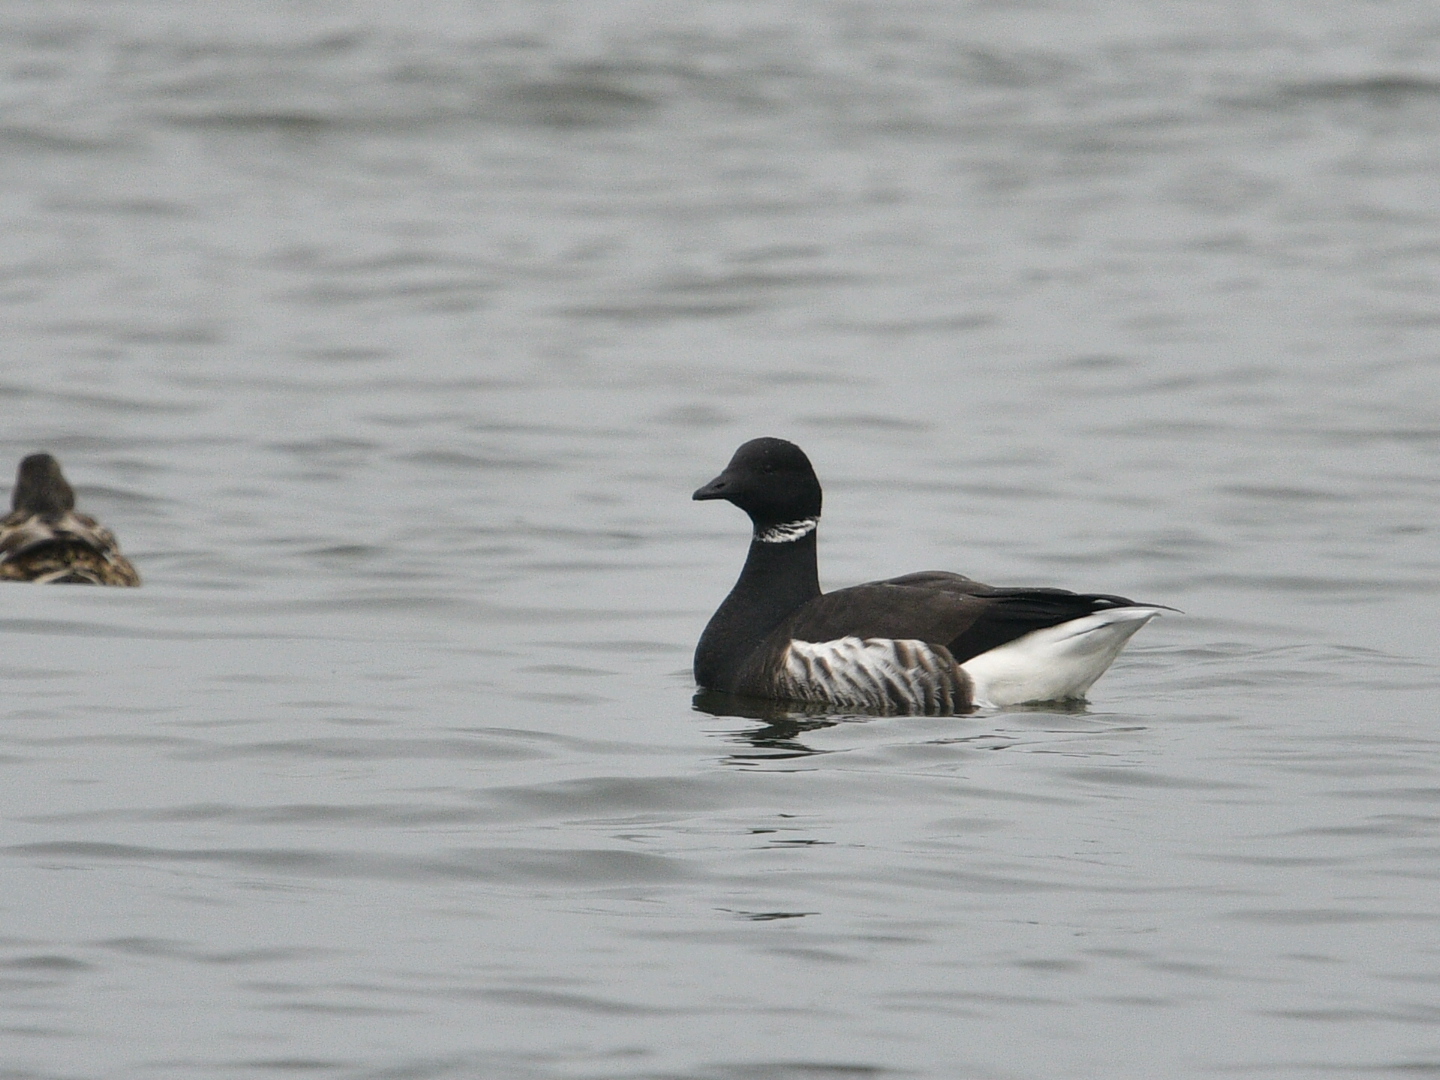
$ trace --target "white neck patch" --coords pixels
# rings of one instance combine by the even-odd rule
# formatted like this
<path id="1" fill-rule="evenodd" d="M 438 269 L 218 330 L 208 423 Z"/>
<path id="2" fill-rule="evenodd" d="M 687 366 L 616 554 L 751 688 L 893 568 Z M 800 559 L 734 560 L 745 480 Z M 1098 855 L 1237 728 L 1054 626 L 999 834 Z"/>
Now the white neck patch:
<path id="1" fill-rule="evenodd" d="M 755 534 L 754 540 L 765 543 L 784 543 L 797 541 L 815 531 L 818 525 L 818 518 L 807 518 L 791 522 L 775 525 Z"/>

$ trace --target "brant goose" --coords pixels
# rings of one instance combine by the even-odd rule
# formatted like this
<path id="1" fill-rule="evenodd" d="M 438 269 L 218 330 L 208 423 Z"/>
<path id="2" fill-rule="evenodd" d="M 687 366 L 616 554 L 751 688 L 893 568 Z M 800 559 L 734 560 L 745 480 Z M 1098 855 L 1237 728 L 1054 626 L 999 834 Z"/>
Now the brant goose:
<path id="1" fill-rule="evenodd" d="M 821 510 L 822 488 L 804 451 L 786 440 L 762 437 L 743 444 L 720 475 L 694 493 L 694 500 L 728 500 L 749 514 L 755 531 L 740 577 L 703 632 L 694 656 L 694 676 L 701 687 L 740 695 L 828 705 L 871 712 L 949 714 L 1030 702 L 1082 698 L 1138 629 L 1165 608 L 1104 594 L 1078 594 L 1056 588 L 995 588 L 949 572 L 927 571 L 822 594 L 818 583 L 816 532 Z"/>
<path id="2" fill-rule="evenodd" d="M 12 497 L 12 512 L 0 520 L 0 580 L 139 586 L 140 578 L 132 564 L 121 554 L 114 535 L 92 518 L 75 511 L 75 495 L 55 458 L 42 452 L 25 457 L 20 464 Z"/>

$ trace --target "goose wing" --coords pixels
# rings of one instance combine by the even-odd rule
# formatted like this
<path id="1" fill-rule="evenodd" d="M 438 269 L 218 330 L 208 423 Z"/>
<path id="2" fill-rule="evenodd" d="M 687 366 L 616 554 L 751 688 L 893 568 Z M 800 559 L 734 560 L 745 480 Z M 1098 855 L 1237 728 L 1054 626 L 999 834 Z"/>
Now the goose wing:
<path id="1" fill-rule="evenodd" d="M 779 630 L 787 639 L 813 642 L 835 640 L 843 637 L 909 639 L 945 646 L 958 664 L 1027 634 L 1112 608 L 1141 606 L 1126 598 L 1107 594 L 1082 594 L 1060 589 L 993 587 L 950 572 L 926 571 L 825 593 L 802 606 Z"/>

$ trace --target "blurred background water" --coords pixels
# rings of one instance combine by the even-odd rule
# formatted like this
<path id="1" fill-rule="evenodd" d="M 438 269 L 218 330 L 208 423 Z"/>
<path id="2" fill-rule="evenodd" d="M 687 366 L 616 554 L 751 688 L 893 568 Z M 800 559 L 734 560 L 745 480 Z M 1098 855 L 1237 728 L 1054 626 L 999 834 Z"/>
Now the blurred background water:
<path id="1" fill-rule="evenodd" d="M 48 449 L 146 576 L 143 590 L 0 587 L 0 1077 L 11 1078 L 952 1078 L 1355 1077 L 1440 1075 L 1440 732 L 1435 708 L 1440 431 L 1440 11 L 1432 3 L 1008 2 L 248 2 L 17 0 L 0 8 L 0 463 Z M 1185 609 L 1146 628 L 1080 710 L 1017 710 L 958 718 L 739 717 L 692 701 L 689 650 L 740 567 L 748 525 L 733 508 L 688 501 L 741 441 L 767 433 L 806 447 L 828 490 L 820 560 L 826 587 L 934 567 L 993 581 L 1116 592 Z"/>

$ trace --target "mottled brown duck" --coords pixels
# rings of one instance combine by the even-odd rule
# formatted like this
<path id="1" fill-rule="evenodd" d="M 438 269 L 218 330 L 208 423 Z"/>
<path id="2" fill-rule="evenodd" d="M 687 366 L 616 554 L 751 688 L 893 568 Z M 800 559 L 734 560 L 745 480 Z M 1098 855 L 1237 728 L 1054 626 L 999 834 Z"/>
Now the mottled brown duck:
<path id="1" fill-rule="evenodd" d="M 91 517 L 76 511 L 74 492 L 53 455 L 42 453 L 26 456 L 19 465 L 10 514 L 0 520 L 0 580 L 130 586 L 140 585 L 140 575 L 120 550 L 114 535 Z"/>

